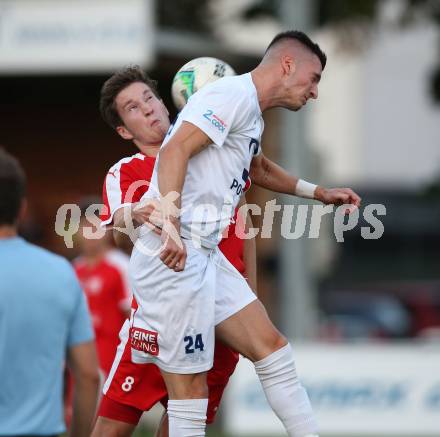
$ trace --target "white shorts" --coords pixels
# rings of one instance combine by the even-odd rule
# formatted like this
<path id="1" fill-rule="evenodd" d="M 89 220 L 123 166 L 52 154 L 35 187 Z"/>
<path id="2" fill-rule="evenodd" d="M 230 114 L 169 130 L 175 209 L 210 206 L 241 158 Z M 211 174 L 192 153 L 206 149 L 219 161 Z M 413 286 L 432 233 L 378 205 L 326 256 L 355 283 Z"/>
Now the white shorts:
<path id="1" fill-rule="evenodd" d="M 241 274 L 237 271 L 218 249 L 196 248 L 190 240 L 183 240 L 186 246 L 187 254 L 185 269 L 181 272 L 175 272 L 163 264 L 158 255 L 152 256 L 145 255 L 145 249 L 152 252 L 159 250 L 161 245 L 160 237 L 151 232 L 139 236 L 141 246 L 133 249 L 130 264 L 130 276 L 132 289 L 139 306 L 131 320 L 130 337 L 133 363 L 151 362 L 167 372 L 185 374 L 197 373 L 209 370 L 213 363 L 215 337 L 214 332 L 215 326 L 240 310 L 257 298 Z"/>

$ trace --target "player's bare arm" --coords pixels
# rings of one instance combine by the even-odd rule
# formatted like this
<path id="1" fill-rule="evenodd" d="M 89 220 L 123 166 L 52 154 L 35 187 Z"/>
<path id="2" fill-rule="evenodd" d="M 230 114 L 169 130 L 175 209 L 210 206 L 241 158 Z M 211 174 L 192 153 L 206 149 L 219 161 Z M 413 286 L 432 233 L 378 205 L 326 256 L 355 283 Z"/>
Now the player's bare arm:
<path id="1" fill-rule="evenodd" d="M 180 238 L 180 223 L 178 217 L 178 212 L 180 209 L 181 193 L 186 175 L 188 162 L 191 157 L 199 153 L 212 142 L 204 132 L 194 125 L 188 122 L 183 122 L 179 128 L 170 140 L 159 152 L 158 176 L 159 190 L 161 194 L 161 205 L 164 223 L 161 235 L 164 245 L 160 258 L 171 270 L 180 271 L 184 269 L 186 258 L 186 249 Z"/>
<path id="2" fill-rule="evenodd" d="M 119 209 L 115 213 L 113 219 L 113 237 L 116 244 L 118 248 L 131 252 L 134 242 L 137 238 L 137 231 L 135 235 L 129 235 L 128 228 L 126 221 L 127 214 L 131 216 L 132 204 Z M 133 218 L 133 228 L 135 227 L 134 224 L 135 222 Z"/>
<path id="3" fill-rule="evenodd" d="M 250 171 L 250 176 L 253 182 L 257 185 L 275 192 L 293 195 L 302 195 L 298 189 L 298 184 L 299 178 L 291 174 L 280 166 L 269 159 L 261 153 L 261 154 L 252 160 Z M 328 189 L 317 185 L 313 192 L 308 196 L 302 196 L 312 198 L 326 204 L 333 204 L 337 205 L 350 204 L 354 206 L 346 212 L 350 212 L 361 205 L 361 199 L 354 191 L 349 188 L 336 188 Z"/>
<path id="4" fill-rule="evenodd" d="M 130 252 L 134 243 L 138 237 L 139 229 L 139 225 L 146 224 L 155 232 L 160 235 L 162 226 L 162 214 L 160 208 L 160 203 L 155 199 L 147 199 L 146 201 L 140 202 L 136 202 L 118 209 L 114 214 L 113 219 L 113 235 L 116 245 L 120 248 Z"/>
<path id="5" fill-rule="evenodd" d="M 95 342 L 91 341 L 84 343 L 80 343 L 69 348 L 67 358 L 68 365 L 73 375 L 75 383 L 75 388 L 73 412 L 72 424 L 69 434 L 70 437 L 86 437 L 90 435 L 98 396 L 99 384 L 98 362 L 96 353 Z"/>

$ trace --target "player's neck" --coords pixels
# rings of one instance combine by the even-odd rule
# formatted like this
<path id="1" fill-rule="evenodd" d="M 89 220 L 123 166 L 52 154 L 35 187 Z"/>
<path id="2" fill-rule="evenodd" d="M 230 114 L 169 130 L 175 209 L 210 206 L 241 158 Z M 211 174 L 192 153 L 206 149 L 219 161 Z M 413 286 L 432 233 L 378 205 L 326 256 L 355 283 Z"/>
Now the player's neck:
<path id="1" fill-rule="evenodd" d="M 0 239 L 6 239 L 13 238 L 17 236 L 17 230 L 16 226 L 10 225 L 1 225 L 0 228 Z"/>
<path id="2" fill-rule="evenodd" d="M 134 142 L 136 146 L 140 151 L 142 153 L 147 156 L 152 157 L 156 157 L 159 151 L 161 143 L 155 144 L 147 144 L 147 145 L 139 143 L 138 141 L 134 140 Z"/>
<path id="3" fill-rule="evenodd" d="M 261 112 L 263 112 L 268 109 L 279 106 L 279 98 L 278 96 L 279 86 L 276 82 L 275 76 L 276 77 L 270 69 L 270 68 L 261 64 L 251 72 L 251 76 L 256 89 Z"/>
<path id="4" fill-rule="evenodd" d="M 272 108 L 272 101 L 273 97 L 272 92 L 272 88 L 267 78 L 270 77 L 265 71 L 265 67 L 259 65 L 258 67 L 251 71 L 251 77 L 257 91 L 258 101 L 260 107 L 261 113 L 268 109 Z"/>

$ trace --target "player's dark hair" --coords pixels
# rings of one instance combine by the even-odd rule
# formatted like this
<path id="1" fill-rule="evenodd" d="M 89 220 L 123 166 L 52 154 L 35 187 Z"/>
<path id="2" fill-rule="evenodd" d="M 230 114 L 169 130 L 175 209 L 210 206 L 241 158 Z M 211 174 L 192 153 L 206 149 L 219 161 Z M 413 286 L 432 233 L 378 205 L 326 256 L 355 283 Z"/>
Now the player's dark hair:
<path id="1" fill-rule="evenodd" d="M 125 88 L 133 83 L 140 82 L 146 84 L 159 99 L 160 97 L 157 88 L 157 82 L 149 77 L 147 75 L 138 65 L 130 65 L 114 73 L 102 86 L 100 96 L 100 111 L 103 118 L 111 127 L 115 129 L 119 126 L 124 125 L 116 109 L 115 100 L 118 94 Z"/>
<path id="2" fill-rule="evenodd" d="M 16 224 L 22 201 L 25 195 L 26 187 L 26 176 L 21 166 L 16 158 L 15 158 L 0 147 L 0 225 L 12 225 Z"/>
<path id="3" fill-rule="evenodd" d="M 266 54 L 270 48 L 277 44 L 280 41 L 288 39 L 293 39 L 299 42 L 307 48 L 313 53 L 318 56 L 322 66 L 322 70 L 324 70 L 327 61 L 327 57 L 318 44 L 313 42 L 304 32 L 295 30 L 288 30 L 280 33 L 276 35 L 270 43 L 266 50 Z"/>

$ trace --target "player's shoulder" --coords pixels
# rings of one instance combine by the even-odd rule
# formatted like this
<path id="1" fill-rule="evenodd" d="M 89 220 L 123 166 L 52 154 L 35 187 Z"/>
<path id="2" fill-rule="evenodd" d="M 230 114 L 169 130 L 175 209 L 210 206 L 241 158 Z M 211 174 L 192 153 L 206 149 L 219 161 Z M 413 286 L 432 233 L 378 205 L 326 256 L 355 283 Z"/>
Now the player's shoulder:
<path id="1" fill-rule="evenodd" d="M 200 110 L 215 111 L 216 115 L 224 119 L 236 114 L 237 110 L 243 116 L 249 117 L 255 112 L 251 110 L 255 104 L 255 97 L 252 93 L 253 91 L 251 87 L 252 81 L 249 73 L 239 76 L 225 77 L 206 85 L 190 97 L 187 104 L 182 111 L 182 119 L 184 119 L 194 112 L 198 114 Z"/>
<path id="2" fill-rule="evenodd" d="M 55 279 L 63 278 L 69 280 L 76 277 L 73 267 L 67 259 L 60 255 L 53 253 L 48 250 L 30 243 L 26 242 L 26 259 L 30 262 L 34 263 L 38 262 L 39 268 L 42 272 L 50 272 L 51 277 Z"/>
<path id="3" fill-rule="evenodd" d="M 125 170 L 136 167 L 140 165 L 148 163 L 150 160 L 154 160 L 154 158 L 150 158 L 145 155 L 141 153 L 137 153 L 135 154 L 121 159 L 113 165 L 110 168 L 106 174 L 115 176 L 123 170 Z"/>
<path id="4" fill-rule="evenodd" d="M 62 269 L 65 269 L 69 264 L 66 258 L 65 258 L 46 249 L 28 242 L 25 242 L 25 249 L 28 253 L 29 258 L 33 257 L 37 258 L 42 262 L 53 265 Z"/>
<path id="5" fill-rule="evenodd" d="M 231 92 L 231 90 L 247 91 L 249 89 L 250 81 L 250 73 L 244 73 L 246 74 L 241 74 L 237 76 L 230 76 L 224 77 L 216 81 L 206 85 L 206 88 L 211 87 L 214 89 Z"/>

